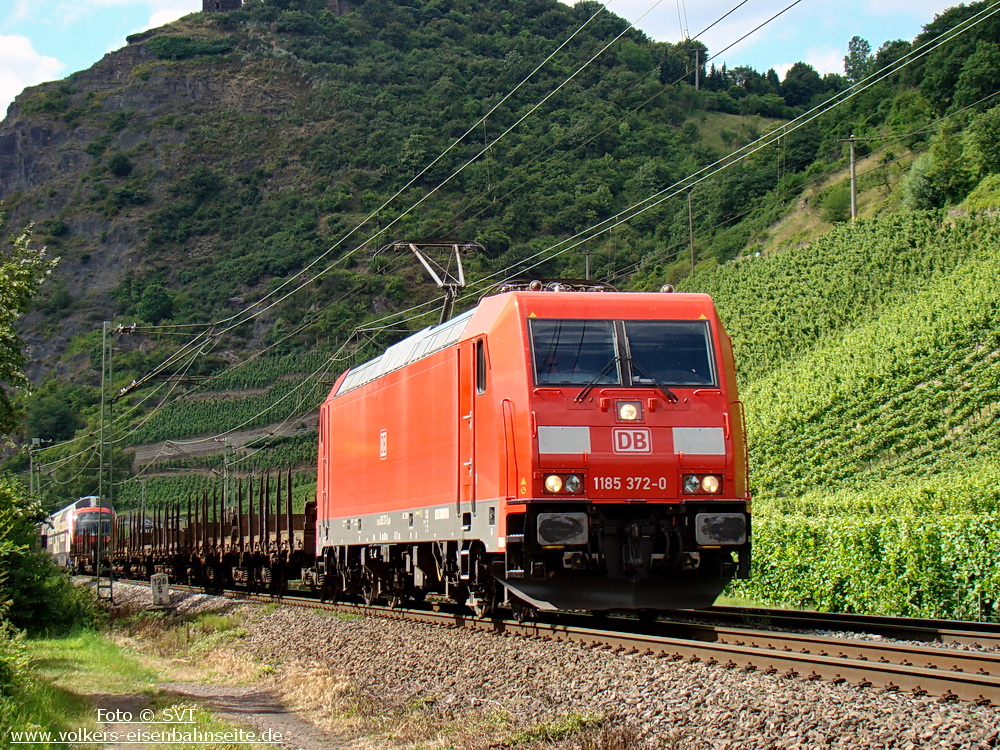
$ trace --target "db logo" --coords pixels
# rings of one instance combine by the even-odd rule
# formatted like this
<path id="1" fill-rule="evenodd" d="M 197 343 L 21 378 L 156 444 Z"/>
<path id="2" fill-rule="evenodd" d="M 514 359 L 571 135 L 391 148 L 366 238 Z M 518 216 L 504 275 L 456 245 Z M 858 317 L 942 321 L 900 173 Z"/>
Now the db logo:
<path id="1" fill-rule="evenodd" d="M 649 428 L 613 428 L 613 449 L 615 453 L 652 453 L 651 440 L 651 434 Z"/>

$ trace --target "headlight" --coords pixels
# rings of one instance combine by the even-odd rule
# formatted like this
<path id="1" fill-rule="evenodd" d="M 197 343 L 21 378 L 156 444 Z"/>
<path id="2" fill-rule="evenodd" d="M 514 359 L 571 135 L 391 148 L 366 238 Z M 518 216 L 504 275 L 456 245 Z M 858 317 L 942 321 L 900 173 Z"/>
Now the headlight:
<path id="1" fill-rule="evenodd" d="M 707 475 L 703 476 L 691 475 L 684 475 L 682 482 L 682 489 L 685 494 L 718 494 L 721 490 L 721 477 L 717 475 Z"/>
<path id="2" fill-rule="evenodd" d="M 622 401 L 617 403 L 617 416 L 620 421 L 635 421 L 642 418 L 642 407 L 640 402 L 626 401 Z"/>
<path id="3" fill-rule="evenodd" d="M 570 475 L 566 477 L 564 484 L 566 492 L 571 493 L 578 493 L 583 485 L 580 477 L 576 475 Z"/>
<path id="4" fill-rule="evenodd" d="M 547 475 L 544 481 L 544 486 L 547 492 L 552 493 L 559 493 L 563 487 L 563 481 L 561 477 L 557 475 Z"/>

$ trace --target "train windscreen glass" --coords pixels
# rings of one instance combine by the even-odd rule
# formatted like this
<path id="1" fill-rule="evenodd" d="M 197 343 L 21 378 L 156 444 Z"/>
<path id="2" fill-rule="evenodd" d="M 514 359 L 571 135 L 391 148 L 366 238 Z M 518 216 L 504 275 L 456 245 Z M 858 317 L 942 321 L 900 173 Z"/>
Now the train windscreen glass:
<path id="1" fill-rule="evenodd" d="M 652 385 L 717 387 L 717 377 L 711 350 L 711 341 L 708 321 L 625 321 L 625 328 L 630 352 L 632 385 L 641 386 Z"/>
<path id="2" fill-rule="evenodd" d="M 549 320 L 531 319 L 530 326 L 536 385 L 559 384 L 599 384 L 622 385 L 613 321 L 601 320 Z"/>
<path id="3" fill-rule="evenodd" d="M 95 515 L 88 514 L 88 515 L 78 517 L 75 526 L 76 534 L 81 535 L 96 535 L 98 532 L 98 527 L 100 527 L 100 533 L 104 535 L 110 535 L 112 526 L 111 520 L 106 517 L 100 519 Z"/>

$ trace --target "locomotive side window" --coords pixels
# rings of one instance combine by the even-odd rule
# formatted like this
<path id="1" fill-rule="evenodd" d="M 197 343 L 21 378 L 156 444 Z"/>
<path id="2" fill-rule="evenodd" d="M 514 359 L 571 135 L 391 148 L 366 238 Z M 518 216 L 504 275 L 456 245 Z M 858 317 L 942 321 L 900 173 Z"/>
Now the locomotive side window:
<path id="1" fill-rule="evenodd" d="M 614 322 L 606 320 L 551 320 L 533 319 L 529 321 L 535 379 L 536 385 L 561 384 L 600 384 L 621 385 L 620 363 L 618 358 Z"/>
<path id="2" fill-rule="evenodd" d="M 711 355 L 711 339 L 707 321 L 626 321 L 625 326 L 632 368 L 631 378 L 633 385 L 695 386 L 717 386 L 714 359 Z"/>
<path id="3" fill-rule="evenodd" d="M 476 352 L 476 387 L 477 393 L 481 395 L 486 393 L 487 387 L 487 364 L 485 347 L 485 343 L 483 339 L 478 339 L 475 346 Z"/>

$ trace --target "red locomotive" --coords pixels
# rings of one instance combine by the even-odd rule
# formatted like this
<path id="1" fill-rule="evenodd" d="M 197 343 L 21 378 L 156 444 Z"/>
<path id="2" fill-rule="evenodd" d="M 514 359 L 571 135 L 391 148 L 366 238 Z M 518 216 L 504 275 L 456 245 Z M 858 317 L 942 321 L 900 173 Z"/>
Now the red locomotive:
<path id="1" fill-rule="evenodd" d="M 332 595 L 349 594 L 400 601 L 434 595 L 469 604 L 481 614 L 503 600 L 545 609 L 597 610 L 696 607 L 712 603 L 732 576 L 747 577 L 750 559 L 750 517 L 743 412 L 737 393 L 731 344 L 708 295 L 577 290 L 572 285 L 535 283 L 486 298 L 474 309 L 440 325 L 420 331 L 339 377 L 320 411 L 316 539 L 317 567 L 312 577 Z"/>

